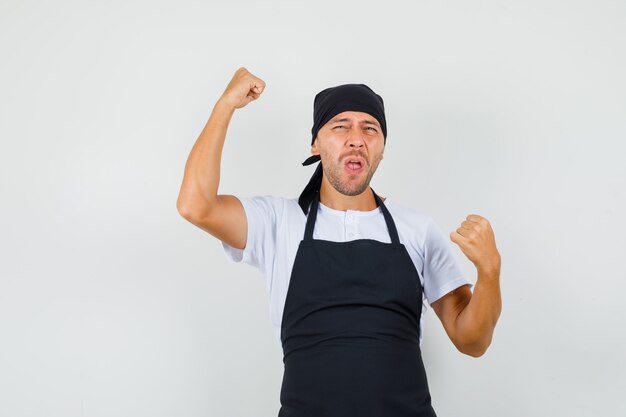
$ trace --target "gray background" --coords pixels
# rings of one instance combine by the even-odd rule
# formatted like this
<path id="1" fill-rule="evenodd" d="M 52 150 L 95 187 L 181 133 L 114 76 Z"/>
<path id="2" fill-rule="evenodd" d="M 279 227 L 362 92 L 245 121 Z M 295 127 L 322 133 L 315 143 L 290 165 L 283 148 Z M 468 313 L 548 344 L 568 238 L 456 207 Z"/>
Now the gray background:
<path id="1" fill-rule="evenodd" d="M 479 360 L 456 352 L 433 311 L 429 310 L 423 349 L 435 409 L 440 417 L 475 416 L 624 416 L 625 368 L 624 244 L 626 101 L 626 4 L 622 1 L 340 2 L 226 2 L 188 1 L 41 2 L 1 0 L 0 7 L 0 199 L 0 416 L 275 416 L 278 410 L 283 355 L 272 334 L 263 278 L 254 267 L 228 263 L 218 240 L 184 220 L 175 208 L 186 159 L 211 110 L 237 68 L 243 66 L 268 83 L 262 97 L 234 114 L 224 149 L 220 193 L 247 196 L 268 194 L 296 197 L 314 169 L 299 165 L 309 154 L 313 96 L 323 88 L 349 82 L 366 83 L 385 98 L 389 130 L 385 157 L 371 183 L 378 193 L 431 214 L 447 236 L 472 212 L 486 217 L 492 224 L 502 259 L 503 311 L 490 349 Z M 475 269 L 456 245 L 450 242 L 464 272 L 475 279 Z"/>

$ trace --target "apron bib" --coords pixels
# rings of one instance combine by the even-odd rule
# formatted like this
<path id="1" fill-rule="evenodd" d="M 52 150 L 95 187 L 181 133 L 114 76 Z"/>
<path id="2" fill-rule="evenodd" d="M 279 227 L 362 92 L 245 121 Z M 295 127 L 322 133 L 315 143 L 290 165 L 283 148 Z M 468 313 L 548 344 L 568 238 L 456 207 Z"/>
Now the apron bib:
<path id="1" fill-rule="evenodd" d="M 419 335 L 422 304 L 422 287 L 418 273 L 404 245 L 400 243 L 395 223 L 381 199 L 371 190 L 384 216 L 392 243 L 385 243 L 371 239 L 361 239 L 345 242 L 312 239 L 318 210 L 319 192 L 315 196 L 308 213 L 304 239 L 300 242 L 291 275 L 281 325 L 284 371 L 280 395 L 279 417 L 435 417 L 419 346 Z"/>

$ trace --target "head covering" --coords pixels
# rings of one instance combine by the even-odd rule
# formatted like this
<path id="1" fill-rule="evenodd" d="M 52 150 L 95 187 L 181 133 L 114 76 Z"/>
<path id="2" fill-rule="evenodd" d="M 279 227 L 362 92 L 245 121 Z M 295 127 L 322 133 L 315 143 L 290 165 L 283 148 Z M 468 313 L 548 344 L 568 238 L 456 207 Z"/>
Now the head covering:
<path id="1" fill-rule="evenodd" d="M 384 109 L 384 103 L 382 97 L 374 92 L 371 88 L 364 84 L 345 84 L 322 90 L 315 96 L 312 133 L 311 145 L 313 144 L 319 130 L 336 115 L 345 111 L 357 111 L 367 113 L 376 118 L 381 127 L 385 143 L 386 143 L 387 130 Z M 309 182 L 300 195 L 298 202 L 304 213 L 306 215 L 315 193 L 320 191 L 322 179 L 322 163 L 320 162 Z M 313 155 L 305 160 L 302 165 L 306 166 L 321 160 L 320 155 Z"/>

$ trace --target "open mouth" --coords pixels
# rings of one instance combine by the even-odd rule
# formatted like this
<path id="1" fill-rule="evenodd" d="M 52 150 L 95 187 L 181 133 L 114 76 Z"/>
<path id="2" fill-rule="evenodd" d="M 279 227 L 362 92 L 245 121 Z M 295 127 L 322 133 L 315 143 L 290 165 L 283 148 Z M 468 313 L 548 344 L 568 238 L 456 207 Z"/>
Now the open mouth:
<path id="1" fill-rule="evenodd" d="M 354 174 L 358 173 L 362 171 L 364 167 L 364 163 L 361 159 L 355 158 L 356 159 L 347 158 L 345 162 L 344 166 L 347 172 Z"/>

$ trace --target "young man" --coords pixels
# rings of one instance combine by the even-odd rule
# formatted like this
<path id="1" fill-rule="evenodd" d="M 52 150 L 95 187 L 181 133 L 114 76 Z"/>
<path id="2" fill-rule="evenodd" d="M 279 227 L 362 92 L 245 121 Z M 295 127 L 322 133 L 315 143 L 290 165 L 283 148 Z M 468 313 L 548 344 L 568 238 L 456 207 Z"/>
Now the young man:
<path id="1" fill-rule="evenodd" d="M 243 68 L 239 68 L 214 108 L 189 157 L 177 205 L 182 216 L 222 241 L 228 258 L 236 262 L 243 261 L 260 269 L 265 277 L 275 335 L 283 349 L 284 375 L 281 388 L 279 416 L 366 417 L 370 416 L 405 417 L 435 416 L 420 351 L 426 301 L 430 303 L 458 351 L 478 358 L 489 347 L 501 307 L 499 280 L 500 258 L 489 222 L 480 215 L 470 214 L 450 237 L 477 267 L 478 277 L 472 293 L 472 283 L 462 274 L 443 235 L 430 216 L 378 196 L 368 184 L 383 157 L 387 134 L 383 99 L 364 84 L 347 84 L 325 89 L 315 96 L 311 154 L 304 165 L 320 161 L 316 171 L 298 199 L 264 196 L 241 198 L 229 195 L 217 195 L 221 153 L 228 125 L 234 111 L 259 98 L 266 84 Z"/>

